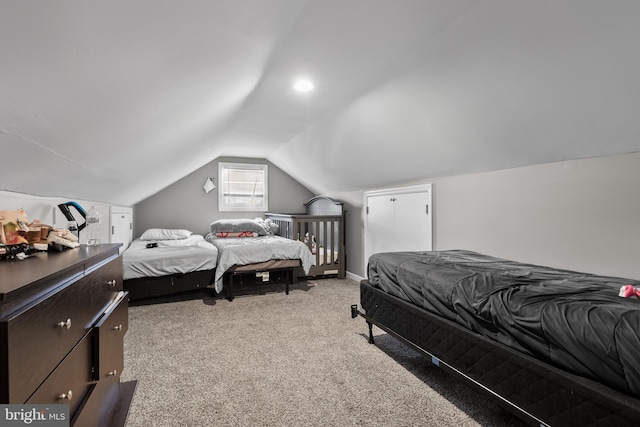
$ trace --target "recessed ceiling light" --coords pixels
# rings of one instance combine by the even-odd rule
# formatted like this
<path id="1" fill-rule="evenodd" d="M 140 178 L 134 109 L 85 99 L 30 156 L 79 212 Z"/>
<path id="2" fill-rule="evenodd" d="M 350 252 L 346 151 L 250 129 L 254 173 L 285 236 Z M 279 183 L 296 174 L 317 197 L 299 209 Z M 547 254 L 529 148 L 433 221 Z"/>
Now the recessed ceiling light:
<path id="1" fill-rule="evenodd" d="M 301 80 L 297 80 L 294 84 L 294 88 L 296 91 L 303 92 L 308 92 L 314 89 L 314 85 L 309 80 L 305 79 L 299 79 Z"/>

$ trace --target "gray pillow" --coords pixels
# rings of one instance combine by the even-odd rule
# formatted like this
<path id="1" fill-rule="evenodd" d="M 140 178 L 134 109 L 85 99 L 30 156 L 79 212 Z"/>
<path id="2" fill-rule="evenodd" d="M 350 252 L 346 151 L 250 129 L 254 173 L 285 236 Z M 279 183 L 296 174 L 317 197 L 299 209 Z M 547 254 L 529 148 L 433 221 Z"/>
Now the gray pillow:
<path id="1" fill-rule="evenodd" d="M 211 233 L 226 232 L 230 232 L 234 233 L 239 232 L 255 232 L 261 235 L 265 235 L 270 234 L 264 227 L 254 220 L 250 219 L 222 219 L 211 223 L 210 228 Z"/>

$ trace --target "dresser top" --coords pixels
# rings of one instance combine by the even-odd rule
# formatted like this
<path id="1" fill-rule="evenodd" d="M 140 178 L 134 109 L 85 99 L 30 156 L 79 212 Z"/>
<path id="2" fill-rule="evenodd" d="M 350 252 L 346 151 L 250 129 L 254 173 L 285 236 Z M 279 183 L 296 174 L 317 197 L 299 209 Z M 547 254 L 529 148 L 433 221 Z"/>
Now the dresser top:
<path id="1" fill-rule="evenodd" d="M 118 254 L 118 249 L 122 244 L 103 244 L 105 245 L 93 246 L 81 245 L 80 247 L 59 252 L 46 252 L 36 253 L 23 260 L 15 260 L 11 261 L 5 260 L 0 261 L 0 305 L 9 300 L 19 297 L 23 294 L 37 292 L 37 288 L 51 284 L 57 280 L 67 280 L 76 275 L 82 275 L 86 267 Z"/>

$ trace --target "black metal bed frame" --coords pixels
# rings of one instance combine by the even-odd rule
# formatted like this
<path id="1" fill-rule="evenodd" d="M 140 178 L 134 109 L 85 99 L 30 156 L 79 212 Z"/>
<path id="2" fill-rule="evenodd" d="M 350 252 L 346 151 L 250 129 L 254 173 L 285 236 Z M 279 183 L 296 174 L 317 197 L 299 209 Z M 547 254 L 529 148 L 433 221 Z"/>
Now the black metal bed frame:
<path id="1" fill-rule="evenodd" d="M 373 325 L 404 342 L 429 358 L 433 364 L 449 372 L 516 415 L 530 425 L 543 427 L 550 426 L 640 426 L 640 400 L 590 379 L 570 373 L 466 329 L 457 324 L 371 286 L 366 279 L 360 283 L 360 301 L 363 312 L 359 311 L 357 305 L 351 305 L 352 318 L 363 316 L 369 328 L 369 342 L 374 344 Z"/>
<path id="2" fill-rule="evenodd" d="M 278 267 L 280 268 L 264 269 L 260 269 L 249 271 L 235 271 L 232 269 L 226 271 L 223 277 L 223 281 L 227 277 L 227 282 L 224 287 L 226 297 L 229 301 L 233 301 L 234 297 L 233 289 L 234 287 L 234 277 L 242 275 L 255 274 L 269 272 L 267 273 L 283 271 L 285 274 L 285 294 L 289 296 L 290 285 L 294 283 L 294 269 L 298 267 Z"/>

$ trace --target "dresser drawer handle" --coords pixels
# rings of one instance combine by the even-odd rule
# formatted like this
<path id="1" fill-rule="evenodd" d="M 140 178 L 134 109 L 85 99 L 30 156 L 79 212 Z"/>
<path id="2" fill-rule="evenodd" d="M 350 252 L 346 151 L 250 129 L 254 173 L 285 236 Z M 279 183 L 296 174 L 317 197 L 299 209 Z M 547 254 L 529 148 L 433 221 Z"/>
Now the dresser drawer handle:
<path id="1" fill-rule="evenodd" d="M 117 283 L 118 282 L 114 279 L 115 280 L 111 280 L 106 283 L 109 285 L 115 287 Z"/>
<path id="2" fill-rule="evenodd" d="M 67 322 L 63 321 L 58 323 L 57 326 L 61 328 L 65 328 L 66 326 L 66 329 L 70 329 L 71 327 L 71 320 L 70 318 L 65 321 Z"/>
<path id="3" fill-rule="evenodd" d="M 122 325 L 116 325 L 118 326 L 114 326 L 113 329 L 113 330 L 117 330 L 116 331 L 122 330 Z"/>
<path id="4" fill-rule="evenodd" d="M 70 390 L 66 393 L 63 393 L 58 396 L 60 400 L 61 399 L 67 399 L 70 401 L 71 401 L 73 393 L 72 394 L 72 390 Z"/>
<path id="5" fill-rule="evenodd" d="M 115 376 L 117 374 L 117 370 L 113 370 L 113 371 L 108 372 L 107 375 L 110 376 Z"/>

